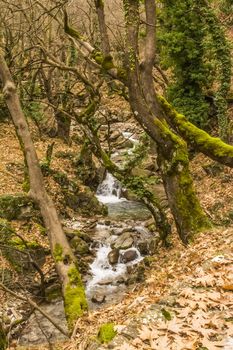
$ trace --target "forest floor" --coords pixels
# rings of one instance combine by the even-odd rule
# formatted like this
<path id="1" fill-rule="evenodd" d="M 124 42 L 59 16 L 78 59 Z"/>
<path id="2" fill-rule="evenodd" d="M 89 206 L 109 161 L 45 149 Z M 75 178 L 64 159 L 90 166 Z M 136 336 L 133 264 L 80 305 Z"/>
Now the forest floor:
<path id="1" fill-rule="evenodd" d="M 232 192 L 233 170 L 220 166 L 201 155 L 196 155 L 191 162 L 191 167 L 197 192 L 203 207 L 213 224 L 213 229 L 199 234 L 190 246 L 185 247 L 180 243 L 174 231 L 169 249 L 160 248 L 156 254 L 147 260 L 146 277 L 145 282 L 136 285 L 130 292 L 126 292 L 121 302 L 89 313 L 77 322 L 73 335 L 71 340 L 63 344 L 57 344 L 53 349 L 64 349 L 68 350 L 81 349 L 111 348 L 124 350 L 143 349 L 175 350 L 196 349 L 202 350 L 233 349 L 233 211 L 233 199 Z M 1 140 L 0 147 L 0 194 L 21 192 L 23 158 L 12 126 L 7 124 L 1 124 L 0 133 Z M 101 323 L 114 323 L 117 334 L 112 343 L 105 345 L 98 345 L 95 340 Z M 37 139 L 35 143 L 41 160 L 45 155 L 47 144 Z M 69 148 L 56 140 L 56 150 Z M 13 175 L 11 169 L 18 162 L 19 166 Z M 55 164 L 58 168 L 66 166 L 63 164 Z M 46 349 L 44 347 L 34 349 Z"/>

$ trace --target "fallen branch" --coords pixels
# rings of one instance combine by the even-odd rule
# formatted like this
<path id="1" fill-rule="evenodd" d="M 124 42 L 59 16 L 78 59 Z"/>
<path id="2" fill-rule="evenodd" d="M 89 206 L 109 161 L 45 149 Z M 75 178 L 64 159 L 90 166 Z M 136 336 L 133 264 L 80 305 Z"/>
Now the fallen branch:
<path id="1" fill-rule="evenodd" d="M 41 307 L 37 305 L 34 301 L 27 297 L 25 297 L 14 292 L 9 289 L 3 284 L 0 281 L 0 288 L 9 294 L 20 300 L 27 302 L 35 309 L 40 313 L 53 324 L 54 327 L 58 329 L 61 333 L 67 337 L 69 337 L 69 333 L 64 329 L 46 313 Z"/>

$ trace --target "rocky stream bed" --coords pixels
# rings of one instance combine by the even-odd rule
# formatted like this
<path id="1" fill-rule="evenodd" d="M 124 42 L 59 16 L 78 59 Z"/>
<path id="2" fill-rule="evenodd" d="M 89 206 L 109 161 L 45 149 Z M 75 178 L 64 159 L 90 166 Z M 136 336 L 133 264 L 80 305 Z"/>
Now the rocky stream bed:
<path id="1" fill-rule="evenodd" d="M 135 284 L 144 280 L 144 266 L 143 259 L 154 252 L 158 242 L 158 238 L 154 233 L 153 221 L 149 212 L 140 202 L 130 201 L 122 197 L 122 189 L 120 183 L 108 173 L 104 180 L 97 190 L 97 199 L 108 207 L 108 216 L 103 219 L 81 222 L 75 219 L 64 222 L 65 231 L 70 243 L 78 257 L 82 255 L 80 266 L 86 288 L 86 293 L 90 309 L 94 309 L 119 302 L 123 297 L 125 291 Z M 14 331 L 20 345 L 35 345 L 63 340 L 64 336 L 45 318 L 39 312 L 34 312 L 23 326 Z M 62 300 L 59 292 L 60 288 L 55 277 L 47 292 L 51 300 L 41 304 L 42 309 L 61 324 L 65 330 L 67 328 Z M 9 301 L 2 311 L 11 323 L 20 319 L 25 315 L 31 314 L 27 306 L 21 302 Z"/>

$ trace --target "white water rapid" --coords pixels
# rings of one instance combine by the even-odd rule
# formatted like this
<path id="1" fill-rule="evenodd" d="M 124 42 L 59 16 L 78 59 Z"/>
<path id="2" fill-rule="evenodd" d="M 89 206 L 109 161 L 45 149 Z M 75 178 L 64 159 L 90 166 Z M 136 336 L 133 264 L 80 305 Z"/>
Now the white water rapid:
<path id="1" fill-rule="evenodd" d="M 120 182 L 109 173 L 107 172 L 106 176 L 103 182 L 99 185 L 97 189 L 96 196 L 100 202 L 105 203 L 115 203 L 119 202 L 126 201 L 126 199 L 121 197 L 122 189 Z"/>

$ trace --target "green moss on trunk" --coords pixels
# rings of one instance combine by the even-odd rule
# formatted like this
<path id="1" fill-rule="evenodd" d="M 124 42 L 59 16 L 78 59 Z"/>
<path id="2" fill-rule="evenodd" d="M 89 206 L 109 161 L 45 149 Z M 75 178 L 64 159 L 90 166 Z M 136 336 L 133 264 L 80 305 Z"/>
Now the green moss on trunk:
<path id="1" fill-rule="evenodd" d="M 208 133 L 200 129 L 188 121 L 186 117 L 178 112 L 161 96 L 156 96 L 165 113 L 169 119 L 171 123 L 177 130 L 187 141 L 188 143 L 192 144 L 197 147 L 200 151 L 216 160 L 221 161 L 226 165 L 233 167 L 233 146 L 224 143 L 221 139 L 210 136 Z M 225 158 L 230 158 L 229 161 Z"/>
<path id="2" fill-rule="evenodd" d="M 74 266 L 73 265 L 68 272 L 69 282 L 66 286 L 64 296 L 65 312 L 68 324 L 71 329 L 74 324 L 74 323 L 78 318 L 82 316 L 85 311 L 87 311 L 88 307 L 84 289 L 78 269 Z"/>
<path id="3" fill-rule="evenodd" d="M 210 223 L 201 207 L 198 199 L 195 193 L 193 185 L 193 181 L 190 175 L 187 147 L 186 143 L 178 136 L 169 130 L 166 124 L 156 119 L 154 124 L 159 128 L 164 141 L 167 145 L 172 144 L 172 147 L 168 148 L 166 155 L 165 155 L 160 152 L 160 165 L 170 207 L 175 220 L 179 235 L 183 243 L 187 244 L 193 237 L 196 233 L 211 226 Z"/>
<path id="4" fill-rule="evenodd" d="M 60 262 L 63 261 L 63 249 L 61 245 L 57 243 L 56 242 L 55 247 L 53 253 L 54 258 L 56 262 Z"/>

